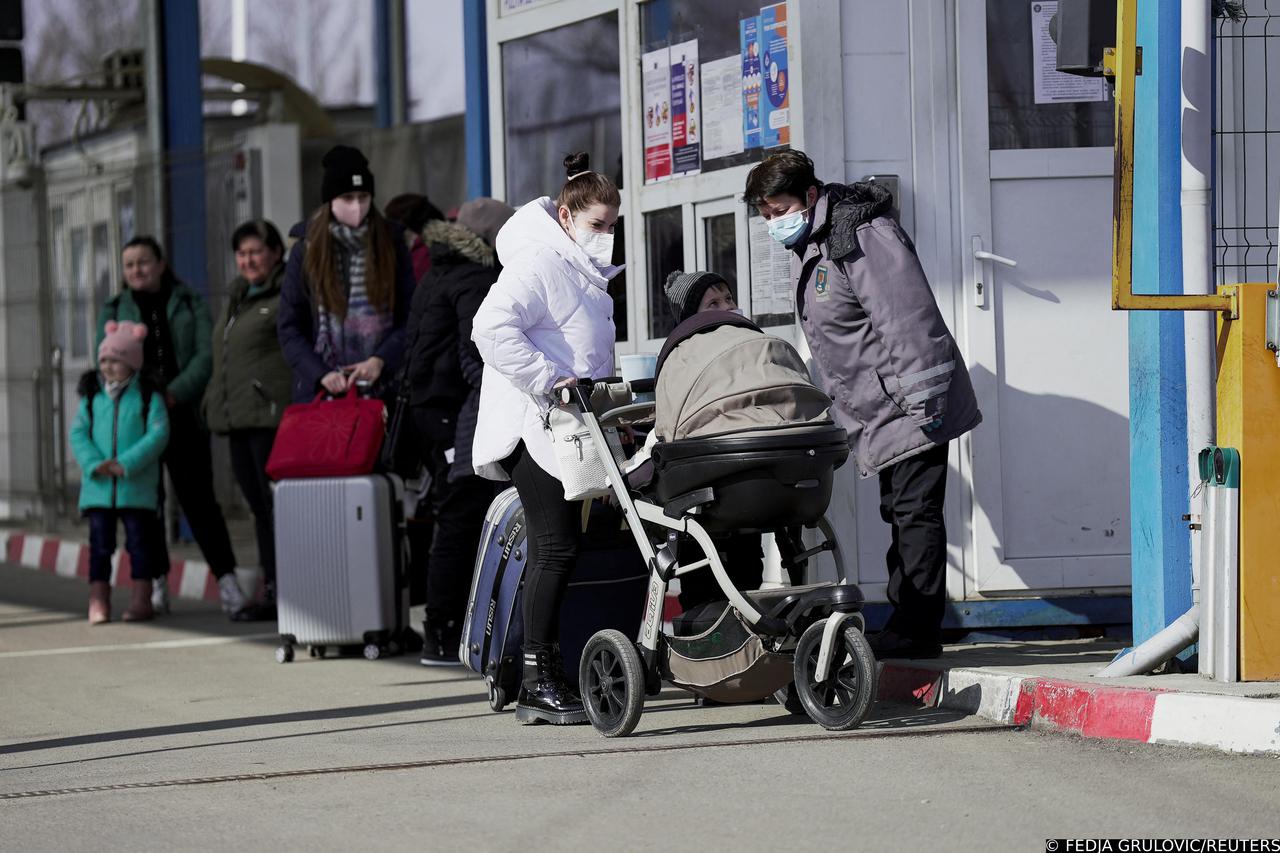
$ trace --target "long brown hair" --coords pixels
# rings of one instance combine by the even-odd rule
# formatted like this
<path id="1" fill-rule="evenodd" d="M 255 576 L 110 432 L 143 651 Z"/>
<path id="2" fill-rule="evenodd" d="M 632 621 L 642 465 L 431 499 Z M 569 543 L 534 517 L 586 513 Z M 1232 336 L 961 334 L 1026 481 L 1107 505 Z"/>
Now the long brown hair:
<path id="1" fill-rule="evenodd" d="M 308 221 L 305 238 L 306 246 L 303 262 L 304 275 L 318 304 L 337 317 L 344 318 L 347 310 L 347 285 L 340 280 L 334 238 L 330 231 L 330 224 L 334 221 L 329 204 L 325 204 L 316 209 Z M 365 285 L 370 304 L 381 313 L 392 314 L 395 308 L 396 286 L 396 252 L 391 227 L 375 206 L 371 205 L 366 221 L 367 229 L 365 240 Z"/>

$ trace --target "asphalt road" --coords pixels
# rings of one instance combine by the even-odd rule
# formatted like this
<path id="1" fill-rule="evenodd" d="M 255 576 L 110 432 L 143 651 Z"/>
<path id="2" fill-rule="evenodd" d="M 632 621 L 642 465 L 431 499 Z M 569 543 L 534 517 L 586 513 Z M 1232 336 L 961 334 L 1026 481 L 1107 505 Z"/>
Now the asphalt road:
<path id="1" fill-rule="evenodd" d="M 633 738 L 606 741 L 587 727 L 523 727 L 487 708 L 481 683 L 458 668 L 422 668 L 410 657 L 371 662 L 356 657 L 275 664 L 270 626 L 230 624 L 211 606 L 179 602 L 174 615 L 151 624 L 90 627 L 84 622 L 85 584 L 4 565 L 0 570 L 0 850 L 325 850 L 628 851 L 665 847 L 682 850 L 1045 850 L 1045 839 L 1064 837 L 1280 836 L 1280 764 L 1275 759 L 1081 740 L 995 726 L 953 713 L 881 704 L 861 730 L 835 737 L 771 704 L 697 709 L 686 694 L 671 689 L 650 703 Z"/>

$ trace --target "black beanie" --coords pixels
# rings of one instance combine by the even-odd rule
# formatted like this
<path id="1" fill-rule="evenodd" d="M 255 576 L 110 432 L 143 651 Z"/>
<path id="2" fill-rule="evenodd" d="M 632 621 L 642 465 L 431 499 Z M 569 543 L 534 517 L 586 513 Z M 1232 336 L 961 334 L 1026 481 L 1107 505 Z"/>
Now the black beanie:
<path id="1" fill-rule="evenodd" d="M 342 145 L 336 145 L 323 156 L 322 163 L 324 170 L 322 185 L 322 199 L 326 204 L 341 195 L 351 192 L 365 192 L 374 195 L 374 177 L 368 167 L 368 161 L 358 149 Z"/>

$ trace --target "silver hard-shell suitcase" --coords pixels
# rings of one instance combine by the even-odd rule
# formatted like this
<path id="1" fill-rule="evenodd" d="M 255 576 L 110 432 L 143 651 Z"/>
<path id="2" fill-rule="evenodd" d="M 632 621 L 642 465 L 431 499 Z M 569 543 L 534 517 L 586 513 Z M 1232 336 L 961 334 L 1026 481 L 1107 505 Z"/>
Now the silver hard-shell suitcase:
<path id="1" fill-rule="evenodd" d="M 408 618 L 402 482 L 397 476 L 380 474 L 354 477 L 285 480 L 276 484 L 274 492 L 278 627 L 282 643 L 275 654 L 281 664 L 293 660 L 295 645 L 307 645 L 313 657 L 324 657 L 328 647 L 363 645 L 365 658 L 372 659 L 401 651 L 401 640 Z"/>

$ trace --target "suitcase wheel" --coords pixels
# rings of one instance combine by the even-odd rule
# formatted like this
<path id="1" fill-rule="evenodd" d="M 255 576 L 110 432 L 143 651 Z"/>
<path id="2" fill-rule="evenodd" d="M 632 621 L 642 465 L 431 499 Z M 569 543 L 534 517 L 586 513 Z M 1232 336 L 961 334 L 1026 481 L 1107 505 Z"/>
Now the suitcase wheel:
<path id="1" fill-rule="evenodd" d="M 371 661 L 378 660 L 382 655 L 382 649 L 378 644 L 372 643 L 364 645 L 363 653 L 365 658 Z"/>
<path id="2" fill-rule="evenodd" d="M 282 664 L 292 662 L 294 658 L 294 648 L 290 645 L 282 645 L 276 649 L 275 656 L 277 662 Z"/>
<path id="3" fill-rule="evenodd" d="M 507 704 L 507 697 L 506 692 L 503 687 L 490 680 L 488 684 L 488 698 L 490 707 L 495 712 L 501 712 Z"/>
<path id="4" fill-rule="evenodd" d="M 327 653 L 327 647 L 323 645 L 309 647 L 309 657 L 322 659 L 326 657 Z"/>

